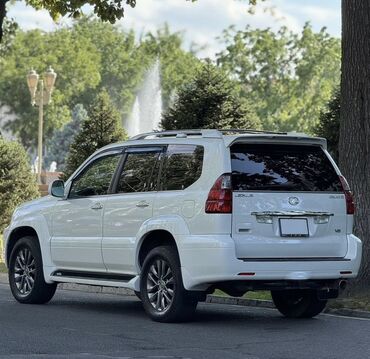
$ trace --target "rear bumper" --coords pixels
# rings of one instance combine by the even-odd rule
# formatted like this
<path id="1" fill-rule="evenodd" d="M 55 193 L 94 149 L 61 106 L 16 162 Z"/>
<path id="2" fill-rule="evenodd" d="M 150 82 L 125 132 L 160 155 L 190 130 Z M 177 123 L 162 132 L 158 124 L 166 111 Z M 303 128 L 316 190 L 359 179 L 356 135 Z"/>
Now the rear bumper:
<path id="1" fill-rule="evenodd" d="M 348 249 L 346 257 L 336 260 L 311 260 L 300 260 L 296 259 L 280 261 L 254 261 L 250 260 L 244 261 L 236 258 L 234 242 L 230 236 L 226 235 L 218 236 L 185 236 L 179 239 L 179 249 L 184 285 L 187 290 L 204 290 L 218 282 L 241 281 L 294 281 L 347 279 L 356 277 L 360 268 L 362 253 L 362 241 L 354 235 L 347 235 Z"/>

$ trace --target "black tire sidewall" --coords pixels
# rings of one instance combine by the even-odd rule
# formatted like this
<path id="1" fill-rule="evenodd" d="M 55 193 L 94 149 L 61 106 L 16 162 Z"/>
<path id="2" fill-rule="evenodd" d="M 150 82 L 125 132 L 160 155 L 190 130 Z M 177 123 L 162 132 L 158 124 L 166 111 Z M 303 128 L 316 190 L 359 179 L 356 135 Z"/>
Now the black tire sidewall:
<path id="1" fill-rule="evenodd" d="M 186 291 L 183 285 L 180 263 L 176 248 L 169 246 L 162 246 L 153 249 L 148 255 L 145 260 L 141 272 L 140 285 L 141 299 L 145 310 L 152 320 L 163 322 L 170 322 L 183 321 L 188 319 L 194 311 L 197 303 L 195 299 Z M 150 267 L 158 259 L 165 260 L 170 267 L 173 274 L 174 282 L 174 296 L 170 307 L 164 312 L 157 311 L 152 305 L 149 300 L 147 292 L 147 277 Z"/>
<path id="2" fill-rule="evenodd" d="M 45 282 L 43 270 L 43 264 L 39 244 L 37 238 L 30 236 L 25 236 L 17 241 L 11 253 L 9 261 L 9 269 L 8 274 L 10 287 L 13 295 L 16 300 L 22 303 L 44 303 L 50 300 L 54 293 L 56 288 L 56 284 L 48 284 Z M 26 248 L 30 250 L 35 260 L 35 267 L 36 269 L 34 285 L 31 291 L 28 295 L 21 295 L 14 281 L 14 269 L 16 257 L 19 252 L 22 248 Z"/>
<path id="3" fill-rule="evenodd" d="M 280 290 L 278 291 L 271 291 L 272 298 L 276 308 L 278 309 L 280 313 L 289 318 L 310 318 L 315 316 L 319 314 L 325 307 L 327 302 L 318 299 L 317 294 L 315 290 Z M 290 297 L 296 295 L 301 296 L 302 299 L 297 303 L 294 304 L 290 302 Z"/>

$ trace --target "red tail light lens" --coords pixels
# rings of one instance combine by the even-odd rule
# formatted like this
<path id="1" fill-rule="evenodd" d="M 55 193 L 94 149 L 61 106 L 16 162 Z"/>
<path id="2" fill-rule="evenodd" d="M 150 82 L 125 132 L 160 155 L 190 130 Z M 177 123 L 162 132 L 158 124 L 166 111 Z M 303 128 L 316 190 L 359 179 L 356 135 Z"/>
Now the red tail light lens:
<path id="1" fill-rule="evenodd" d="M 207 200 L 205 206 L 205 213 L 232 213 L 232 195 L 231 174 L 222 174 L 216 181 L 209 192 Z"/>
<path id="2" fill-rule="evenodd" d="M 353 195 L 351 191 L 348 183 L 344 176 L 339 176 L 340 182 L 341 182 L 345 197 L 346 201 L 347 214 L 349 215 L 353 215 L 355 212 L 355 207 Z"/>

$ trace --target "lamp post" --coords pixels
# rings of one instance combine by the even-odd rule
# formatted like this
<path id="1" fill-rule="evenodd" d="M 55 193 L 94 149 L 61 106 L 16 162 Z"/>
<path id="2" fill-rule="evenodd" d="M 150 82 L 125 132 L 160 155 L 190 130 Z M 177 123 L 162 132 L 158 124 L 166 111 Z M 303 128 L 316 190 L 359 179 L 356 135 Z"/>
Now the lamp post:
<path id="1" fill-rule="evenodd" d="M 38 153 L 37 176 L 37 180 L 40 185 L 41 183 L 42 161 L 43 131 L 43 107 L 51 102 L 51 96 L 57 75 L 51 67 L 50 65 L 48 69 L 44 74 L 43 79 L 39 79 L 39 76 L 34 69 L 30 71 L 27 76 L 27 82 L 28 86 L 31 96 L 31 105 L 39 107 L 38 138 Z"/>

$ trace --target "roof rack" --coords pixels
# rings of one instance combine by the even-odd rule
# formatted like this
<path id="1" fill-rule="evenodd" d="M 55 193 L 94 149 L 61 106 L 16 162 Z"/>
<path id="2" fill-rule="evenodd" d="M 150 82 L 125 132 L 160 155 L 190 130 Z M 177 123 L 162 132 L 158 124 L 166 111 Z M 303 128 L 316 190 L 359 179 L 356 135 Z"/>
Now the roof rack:
<path id="1" fill-rule="evenodd" d="M 269 131 L 264 130 L 248 129 L 219 129 L 217 130 L 223 134 L 241 134 L 245 133 L 258 134 L 274 134 L 285 135 L 289 134 L 287 132 Z"/>
<path id="2" fill-rule="evenodd" d="M 158 138 L 171 137 L 184 138 L 188 136 L 196 136 L 212 138 L 222 138 L 223 135 L 238 134 L 270 134 L 287 135 L 287 132 L 277 132 L 260 130 L 250 129 L 185 129 L 183 130 L 155 131 L 153 132 L 145 133 L 134 136 L 129 139 L 131 141 L 138 140 L 142 140 L 148 138 Z"/>
<path id="3" fill-rule="evenodd" d="M 157 131 L 141 134 L 140 134 L 130 138 L 129 141 L 137 140 L 141 140 L 145 139 L 149 137 L 154 138 L 173 137 L 184 138 L 188 136 L 198 136 L 205 137 L 222 138 L 222 134 L 220 131 L 211 129 L 186 129 L 182 130 Z"/>

